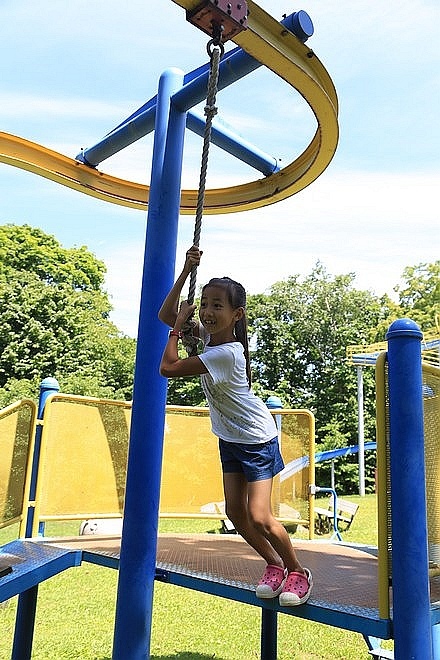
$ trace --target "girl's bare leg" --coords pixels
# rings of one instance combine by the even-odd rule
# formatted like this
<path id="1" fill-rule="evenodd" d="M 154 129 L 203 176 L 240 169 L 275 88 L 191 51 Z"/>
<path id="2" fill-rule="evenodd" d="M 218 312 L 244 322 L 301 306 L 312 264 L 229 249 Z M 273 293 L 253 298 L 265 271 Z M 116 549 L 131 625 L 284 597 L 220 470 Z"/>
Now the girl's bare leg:
<path id="1" fill-rule="evenodd" d="M 281 558 L 285 567 L 289 572 L 303 572 L 303 568 L 298 560 L 289 536 L 283 525 L 273 516 L 271 504 L 272 479 L 268 479 L 248 483 L 248 516 L 254 529 L 267 539 L 267 540 Z"/>
<path id="2" fill-rule="evenodd" d="M 237 473 L 225 473 L 223 476 L 224 489 L 226 508 L 226 514 L 233 524 L 237 531 L 243 538 L 268 564 L 277 565 L 283 567 L 283 561 L 265 537 L 256 530 L 249 519 L 248 512 L 248 484 L 243 474 Z"/>
<path id="3" fill-rule="evenodd" d="M 297 571 L 302 572 L 302 568 L 297 559 L 288 534 L 282 525 L 274 517 L 271 510 L 270 499 L 272 484 L 272 479 L 248 483 L 242 473 L 225 473 L 223 477 L 226 507 L 226 514 L 233 523 L 237 531 L 252 548 L 269 564 L 276 565 L 287 568 L 289 572 Z"/>

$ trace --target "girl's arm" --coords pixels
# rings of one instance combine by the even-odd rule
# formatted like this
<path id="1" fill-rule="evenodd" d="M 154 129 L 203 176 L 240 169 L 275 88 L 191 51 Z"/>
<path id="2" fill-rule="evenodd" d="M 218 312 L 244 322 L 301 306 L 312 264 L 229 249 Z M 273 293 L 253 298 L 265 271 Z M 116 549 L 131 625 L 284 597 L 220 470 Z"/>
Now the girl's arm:
<path id="1" fill-rule="evenodd" d="M 179 358 L 178 351 L 178 344 L 179 334 L 184 323 L 192 314 L 196 305 L 190 305 L 186 302 L 182 302 L 180 309 L 176 316 L 172 331 L 169 336 L 161 361 L 160 370 L 161 375 L 169 378 L 191 376 L 207 373 L 207 369 L 201 360 L 196 356 L 183 359 Z"/>
<path id="2" fill-rule="evenodd" d="M 202 253 L 197 246 L 192 246 L 186 253 L 186 258 L 184 266 L 181 273 L 164 301 L 159 311 L 158 315 L 159 319 L 174 329 L 179 309 L 179 303 L 182 290 L 185 283 L 193 267 L 199 265 Z"/>

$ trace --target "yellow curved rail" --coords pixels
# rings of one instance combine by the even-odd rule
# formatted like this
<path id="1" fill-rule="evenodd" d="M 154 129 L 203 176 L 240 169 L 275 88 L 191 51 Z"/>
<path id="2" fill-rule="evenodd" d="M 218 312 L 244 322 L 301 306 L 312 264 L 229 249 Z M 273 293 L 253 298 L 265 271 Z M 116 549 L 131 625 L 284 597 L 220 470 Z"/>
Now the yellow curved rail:
<path id="1" fill-rule="evenodd" d="M 289 197 L 312 183 L 326 168 L 334 155 L 338 140 L 338 105 L 336 92 L 331 79 L 323 65 L 311 50 L 273 18 L 253 2 L 248 0 L 249 16 L 247 29 L 234 37 L 234 41 L 247 52 L 298 91 L 308 103 L 315 115 L 318 126 L 314 136 L 309 145 L 299 157 L 279 171 L 267 177 L 248 183 L 230 187 L 206 190 L 204 212 L 210 214 L 230 213 L 266 206 Z M 24 139 L 5 133 L 0 133 L 0 162 L 26 170 L 91 196 L 113 203 L 133 208 L 146 209 L 148 204 L 149 186 L 117 178 L 94 169 L 56 152 Z M 183 190 L 181 194 L 181 214 L 192 214 L 197 210 L 197 190 Z M 185 9 L 191 9 L 198 5 L 199 0 L 172 0 Z"/>
<path id="2" fill-rule="evenodd" d="M 147 209 L 149 187 L 141 184 L 128 181 L 104 174 L 75 160 L 25 139 L 0 131 L 0 162 L 28 171 L 83 193 L 112 203 L 134 208 Z"/>

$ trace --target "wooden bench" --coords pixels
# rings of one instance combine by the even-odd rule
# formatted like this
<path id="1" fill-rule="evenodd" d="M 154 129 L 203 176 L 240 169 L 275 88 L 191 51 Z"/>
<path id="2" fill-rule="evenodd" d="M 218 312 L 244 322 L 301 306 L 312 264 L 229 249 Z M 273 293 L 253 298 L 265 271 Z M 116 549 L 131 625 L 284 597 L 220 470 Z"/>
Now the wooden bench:
<path id="1" fill-rule="evenodd" d="M 357 512 L 359 507 L 359 505 L 350 501 L 338 498 L 337 499 L 337 506 L 336 515 L 338 530 L 341 531 L 347 531 L 350 527 Z M 334 526 L 334 518 L 333 497 L 329 497 L 327 508 L 315 507 L 314 510 L 316 518 L 315 519 L 315 532 L 318 534 L 325 534 L 331 532 Z"/>

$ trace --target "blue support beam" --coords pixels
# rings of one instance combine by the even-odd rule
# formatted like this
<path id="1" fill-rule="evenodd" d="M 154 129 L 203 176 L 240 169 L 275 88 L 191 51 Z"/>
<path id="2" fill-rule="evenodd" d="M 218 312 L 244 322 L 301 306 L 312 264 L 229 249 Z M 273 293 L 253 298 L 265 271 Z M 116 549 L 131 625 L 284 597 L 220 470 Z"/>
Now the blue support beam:
<path id="1" fill-rule="evenodd" d="M 256 147 L 236 133 L 229 127 L 214 120 L 212 124 L 211 133 L 211 142 L 215 145 L 267 176 L 276 172 L 280 169 L 276 158 L 265 153 Z M 205 126 L 206 120 L 204 116 L 193 111 L 188 113 L 187 118 L 187 128 L 200 136 L 204 135 Z"/>
<path id="2" fill-rule="evenodd" d="M 388 348 L 388 378 L 389 400 L 392 543 L 392 574 L 395 657 L 401 660 L 430 660 L 432 656 L 432 638 L 428 562 L 423 411 L 421 352 L 422 333 L 416 324 L 409 319 L 400 319 L 392 324 L 387 332 Z"/>
<path id="3" fill-rule="evenodd" d="M 105 160 L 154 130 L 157 96 L 156 95 L 106 135 L 100 142 L 84 150 L 76 156 L 77 160 L 93 167 Z M 265 154 L 260 150 L 231 132 L 220 124 L 216 122 L 211 141 L 266 175 L 278 171 L 277 158 Z M 187 112 L 206 98 L 210 64 L 208 63 L 185 75 L 181 89 L 173 95 L 172 104 L 182 112 Z M 241 48 L 237 47 L 226 53 L 221 60 L 219 67 L 218 89 L 219 91 L 236 82 L 261 66 L 260 62 L 252 57 Z M 306 12 L 300 11 L 284 18 L 282 24 L 303 42 L 313 33 L 313 25 Z M 189 128 L 199 134 L 197 115 L 189 115 Z"/>
<path id="4" fill-rule="evenodd" d="M 27 660 L 31 657 L 38 592 L 38 583 L 30 588 L 22 590 L 19 595 L 16 616 L 15 634 L 12 655 L 12 660 Z M 39 423 L 36 428 L 34 449 L 31 472 L 31 477 L 29 491 L 29 501 L 33 503 L 36 499 L 38 471 L 39 467 L 42 427 Z M 56 379 L 49 377 L 41 381 L 38 406 L 37 419 L 42 420 L 47 399 L 51 395 L 56 394 L 59 390 L 59 385 Z M 26 522 L 25 536 L 29 538 L 32 534 L 34 521 L 35 505 L 31 504 L 28 508 Z M 42 533 L 45 524 L 39 526 Z"/>
<path id="5" fill-rule="evenodd" d="M 261 623 L 261 651 L 260 656 L 261 660 L 277 660 L 277 612 L 273 610 L 262 608 L 261 614 L 262 618 Z"/>
<path id="6" fill-rule="evenodd" d="M 158 312 L 165 297 L 173 284 L 180 202 L 180 183 L 186 115 L 171 106 L 171 96 L 183 82 L 183 72 L 171 68 L 161 76 L 157 100 L 150 198 L 148 215 L 140 309 L 126 490 L 114 637 L 113 659 L 140 660 L 150 657 L 150 644 L 158 526 L 158 521 L 167 382 L 159 373 L 160 360 L 167 338 L 168 328 L 158 320 Z"/>

